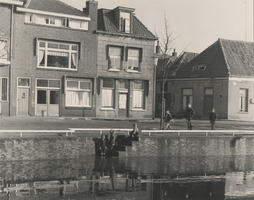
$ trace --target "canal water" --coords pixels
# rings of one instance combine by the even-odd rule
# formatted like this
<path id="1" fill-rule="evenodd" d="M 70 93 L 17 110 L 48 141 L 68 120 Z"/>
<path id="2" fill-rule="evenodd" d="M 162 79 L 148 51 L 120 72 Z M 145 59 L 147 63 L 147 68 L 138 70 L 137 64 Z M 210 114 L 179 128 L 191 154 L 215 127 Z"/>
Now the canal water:
<path id="1" fill-rule="evenodd" d="M 186 156 L 140 157 L 132 158 L 128 157 L 112 158 L 107 158 L 92 156 L 86 156 L 73 159 L 40 160 L 34 161 L 0 161 L 0 199 L 7 200 L 31 200 L 61 200 L 128 200 L 179 200 L 183 199 L 202 200 L 227 200 L 231 199 L 238 200 L 254 199 L 254 156 L 232 155 L 225 155 L 223 156 Z"/>

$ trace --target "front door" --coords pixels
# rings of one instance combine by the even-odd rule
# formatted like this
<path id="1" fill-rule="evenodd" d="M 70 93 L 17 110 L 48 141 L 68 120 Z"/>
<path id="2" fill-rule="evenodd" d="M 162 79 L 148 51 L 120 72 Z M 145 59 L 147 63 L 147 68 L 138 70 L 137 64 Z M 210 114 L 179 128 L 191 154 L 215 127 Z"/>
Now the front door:
<path id="1" fill-rule="evenodd" d="M 213 96 L 211 95 L 208 96 L 208 95 L 204 97 L 204 117 L 209 117 L 209 115 L 211 112 L 213 108 Z"/>
<path id="2" fill-rule="evenodd" d="M 125 93 L 119 93 L 119 101 L 118 116 L 121 117 L 129 117 L 127 116 L 128 112 L 127 114 L 128 106 L 128 100 L 127 95 L 129 94 Z"/>
<path id="3" fill-rule="evenodd" d="M 59 90 L 40 89 L 39 89 L 37 91 L 37 100 L 36 115 L 42 115 L 42 113 L 43 111 L 47 113 L 48 116 L 59 116 Z"/>
<path id="4" fill-rule="evenodd" d="M 28 111 L 29 99 L 29 88 L 18 88 L 18 115 L 28 115 Z"/>

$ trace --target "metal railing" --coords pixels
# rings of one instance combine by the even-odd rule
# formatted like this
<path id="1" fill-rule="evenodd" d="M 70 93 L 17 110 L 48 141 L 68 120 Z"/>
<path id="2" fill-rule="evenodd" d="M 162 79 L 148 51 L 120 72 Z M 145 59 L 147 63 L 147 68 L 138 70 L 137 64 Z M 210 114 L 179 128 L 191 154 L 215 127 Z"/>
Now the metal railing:
<path id="1" fill-rule="evenodd" d="M 98 128 L 70 128 L 68 129 L 75 131 L 73 132 L 80 131 L 96 131 L 97 133 L 97 130 L 100 134 L 101 136 L 103 133 L 103 131 L 107 131 L 108 134 L 110 130 L 118 131 L 122 132 L 126 132 L 128 136 L 130 132 L 131 131 L 134 129 L 127 129 L 111 128 L 102 128 L 104 129 Z"/>
<path id="2" fill-rule="evenodd" d="M 97 132 L 101 135 L 105 132 L 109 133 L 111 129 L 117 132 L 125 132 L 126 135 L 129 135 L 130 131 L 134 130 L 133 129 L 129 129 L 109 128 L 70 128 L 67 130 L 0 130 L 0 136 L 2 132 L 3 133 L 19 133 L 22 138 L 24 133 L 64 133 L 67 137 L 70 133 L 72 136 L 74 132 L 75 133 L 82 131 L 82 133 L 90 132 Z M 164 133 L 168 134 L 173 133 L 177 133 L 178 136 L 181 136 L 181 133 L 189 133 L 193 135 L 193 133 L 198 133 L 202 134 L 202 133 L 206 136 L 212 136 L 221 134 L 226 135 L 231 135 L 235 136 L 236 134 L 239 135 L 250 135 L 254 136 L 254 130 L 142 130 L 139 135 L 144 135 L 144 133 L 148 133 L 149 137 L 153 134 L 160 133 Z"/>
<path id="3" fill-rule="evenodd" d="M 20 133 L 20 137 L 24 136 L 23 135 L 23 133 L 65 133 L 66 136 L 68 136 L 68 133 L 72 133 L 71 134 L 75 132 L 74 130 L 0 130 L 0 134 L 3 133 Z"/>
<path id="4" fill-rule="evenodd" d="M 254 137 L 254 129 L 253 131 L 251 130 L 142 130 L 142 133 L 148 133 L 149 136 L 151 136 L 151 133 L 177 133 L 179 137 L 181 134 L 182 133 L 203 133 L 207 136 L 209 136 L 209 133 L 214 135 L 217 134 L 222 134 L 222 133 L 227 135 L 231 135 L 235 136 L 235 134 L 242 135 L 250 135 L 252 133 Z"/>

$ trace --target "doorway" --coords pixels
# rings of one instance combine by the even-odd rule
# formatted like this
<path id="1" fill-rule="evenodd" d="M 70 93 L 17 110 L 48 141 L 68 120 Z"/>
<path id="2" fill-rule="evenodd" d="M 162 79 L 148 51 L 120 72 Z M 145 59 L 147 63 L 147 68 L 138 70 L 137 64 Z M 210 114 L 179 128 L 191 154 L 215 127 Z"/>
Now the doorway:
<path id="1" fill-rule="evenodd" d="M 204 116 L 205 118 L 209 117 L 210 114 L 213 108 L 213 89 L 211 88 L 205 88 L 204 101 Z"/>
<path id="2" fill-rule="evenodd" d="M 29 100 L 29 88 L 18 88 L 18 115 L 28 115 L 29 113 L 28 114 Z"/>
<path id="3" fill-rule="evenodd" d="M 49 116 L 59 116 L 59 90 L 45 89 L 38 89 L 37 92 L 37 100 L 36 115 L 42 115 L 42 111 L 46 112 L 46 115 Z"/>
<path id="4" fill-rule="evenodd" d="M 118 116 L 121 117 L 126 117 L 127 119 L 128 115 L 128 93 L 119 93 L 119 101 Z"/>

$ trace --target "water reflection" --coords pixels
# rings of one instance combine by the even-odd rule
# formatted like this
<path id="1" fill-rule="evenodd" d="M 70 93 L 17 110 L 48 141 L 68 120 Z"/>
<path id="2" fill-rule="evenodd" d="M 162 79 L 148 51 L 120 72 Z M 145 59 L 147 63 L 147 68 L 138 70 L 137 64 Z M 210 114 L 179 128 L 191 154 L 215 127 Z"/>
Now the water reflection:
<path id="1" fill-rule="evenodd" d="M 91 156 L 73 160 L 28 161 L 10 162 L 0 162 L 0 199 L 8 200 L 33 199 L 43 200 L 50 199 L 68 199 L 77 200 L 81 199 L 134 200 L 145 200 L 149 199 L 153 200 L 168 199 L 174 200 L 187 199 L 213 200 L 228 199 L 254 199 L 254 173 L 253 156 L 224 156 L 202 157 L 174 157 L 126 158 L 104 158 Z"/>

